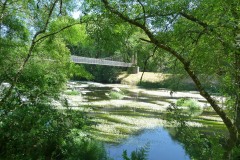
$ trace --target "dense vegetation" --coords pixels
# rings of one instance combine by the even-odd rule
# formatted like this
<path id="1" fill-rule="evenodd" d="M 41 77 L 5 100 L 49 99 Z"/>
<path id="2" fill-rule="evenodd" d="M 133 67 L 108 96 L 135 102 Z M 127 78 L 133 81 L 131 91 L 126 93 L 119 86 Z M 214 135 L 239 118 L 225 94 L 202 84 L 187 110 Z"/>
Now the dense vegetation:
<path id="1" fill-rule="evenodd" d="M 239 43 L 240 25 L 240 5 L 238 0 L 220 1 L 210 0 L 181 0 L 177 1 L 163 0 L 86 0 L 82 2 L 71 0 L 31 0 L 27 1 L 7 0 L 1 0 L 0 5 L 0 83 L 0 140 L 1 144 L 0 155 L 2 159 L 20 159 L 24 158 L 35 159 L 52 159 L 68 157 L 86 157 L 88 153 L 92 153 L 100 144 L 85 139 L 78 135 L 83 130 L 85 123 L 84 117 L 78 116 L 75 123 L 75 113 L 56 110 L 52 100 L 60 99 L 60 94 L 69 78 L 73 75 L 88 78 L 93 78 L 82 66 L 76 66 L 70 62 L 70 50 L 73 54 L 88 55 L 97 58 L 101 57 L 120 56 L 125 61 L 130 61 L 137 53 L 139 66 L 146 70 L 176 73 L 183 75 L 187 75 L 192 79 L 200 93 L 211 105 L 214 110 L 223 121 L 229 132 L 228 137 L 222 148 L 224 150 L 223 159 L 231 159 L 231 155 L 239 150 L 240 140 L 240 59 Z M 212 84 L 218 81 L 220 94 L 227 97 L 226 108 L 221 108 L 210 92 L 205 88 L 204 83 Z M 105 76 L 99 81 L 116 81 L 110 76 L 117 71 L 104 72 L 105 68 L 97 68 L 86 67 L 89 72 L 95 70 L 95 77 L 100 77 L 101 73 L 106 73 L 109 77 Z M 97 148 L 98 152 L 94 152 L 92 159 L 99 159 L 106 158 L 102 150 Z M 76 20 L 70 15 L 75 11 L 80 11 L 80 17 Z M 87 151 L 80 150 L 76 153 L 71 151 L 79 146 Z"/>
<path id="2" fill-rule="evenodd" d="M 80 112 L 69 110 L 67 103 L 58 96 L 65 87 L 67 81 L 71 75 L 83 76 L 87 78 L 91 76 L 81 67 L 76 66 L 70 62 L 70 52 L 66 44 L 75 44 L 80 41 L 81 33 L 78 25 L 81 24 L 66 14 L 72 11 L 72 5 L 73 1 L 24 1 L 6 0 L 0 2 L 0 47 L 0 69 L 0 144 L 0 159 L 75 159 L 79 158 L 84 159 L 106 159 L 105 151 L 102 145 L 86 136 L 84 132 L 87 128 L 88 123 L 85 115 Z M 57 110 L 55 105 L 52 104 L 54 100 L 62 101 L 62 105 L 67 108 L 64 110 Z"/>

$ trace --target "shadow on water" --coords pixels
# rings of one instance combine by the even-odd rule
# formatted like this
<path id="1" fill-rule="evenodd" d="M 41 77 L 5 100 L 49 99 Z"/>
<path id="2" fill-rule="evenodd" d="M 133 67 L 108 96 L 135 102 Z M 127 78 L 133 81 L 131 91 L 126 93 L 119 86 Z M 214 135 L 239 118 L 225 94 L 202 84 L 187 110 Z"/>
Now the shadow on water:
<path id="1" fill-rule="evenodd" d="M 109 156 L 114 158 L 114 160 L 122 160 L 122 154 L 124 150 L 127 150 L 129 154 L 130 153 L 141 147 L 148 146 L 148 159 L 151 160 L 190 160 L 189 156 L 187 154 L 181 144 L 177 141 L 172 139 L 167 130 L 166 130 L 162 127 L 156 127 L 158 128 L 145 130 L 136 135 L 130 137 L 119 144 L 106 144 L 105 146 L 109 155 Z"/>

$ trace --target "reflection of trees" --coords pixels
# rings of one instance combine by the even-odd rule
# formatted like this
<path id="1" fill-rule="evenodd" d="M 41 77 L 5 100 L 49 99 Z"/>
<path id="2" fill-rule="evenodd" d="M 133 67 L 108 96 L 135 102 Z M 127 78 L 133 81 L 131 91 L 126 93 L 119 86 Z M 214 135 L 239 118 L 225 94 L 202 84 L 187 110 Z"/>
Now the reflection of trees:
<path id="1" fill-rule="evenodd" d="M 173 139 L 183 144 L 183 146 L 185 150 L 189 155 L 191 159 L 204 160 L 215 159 L 221 159 L 223 152 L 222 144 L 220 142 L 219 144 L 220 135 L 215 134 L 215 136 L 212 136 L 201 133 L 201 129 L 200 131 L 199 128 L 190 127 L 186 125 L 187 126 L 181 126 L 174 128 L 167 128 L 172 138 Z"/>
<path id="2" fill-rule="evenodd" d="M 176 121 L 178 125 L 176 127 L 166 128 L 169 132 L 173 140 L 175 140 L 181 143 L 189 155 L 191 159 L 202 160 L 210 160 L 221 159 L 222 157 L 224 152 L 225 140 L 224 132 L 220 133 L 218 132 L 216 128 L 204 127 L 197 127 L 189 126 L 187 122 L 191 119 L 191 118 L 192 117 L 178 109 L 172 109 L 168 116 L 168 119 L 170 123 L 176 123 Z"/>

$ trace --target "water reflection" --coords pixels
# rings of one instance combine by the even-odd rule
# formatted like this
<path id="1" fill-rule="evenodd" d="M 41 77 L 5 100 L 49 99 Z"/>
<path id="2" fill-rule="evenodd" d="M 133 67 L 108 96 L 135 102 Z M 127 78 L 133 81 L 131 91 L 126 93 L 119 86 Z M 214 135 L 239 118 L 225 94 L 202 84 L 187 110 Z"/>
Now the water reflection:
<path id="1" fill-rule="evenodd" d="M 210 145 L 209 137 L 202 138 L 201 134 L 196 131 L 191 127 L 187 130 L 179 132 L 179 129 L 168 129 L 168 131 L 158 125 L 165 125 L 166 112 L 164 113 L 171 103 L 175 102 L 180 98 L 195 98 L 202 107 L 206 107 L 206 103 L 202 97 L 196 92 L 176 92 L 171 96 L 169 90 L 161 89 L 151 90 L 119 84 L 104 84 L 88 82 L 73 82 L 69 88 L 80 92 L 82 100 L 78 101 L 73 96 L 69 96 L 69 100 L 73 106 L 76 106 L 75 109 L 80 109 L 82 104 L 87 114 L 95 117 L 91 120 L 97 120 L 93 123 L 98 124 L 95 126 L 96 132 L 91 133 L 96 137 L 105 142 L 115 142 L 127 135 L 135 133 L 142 129 L 145 130 L 136 135 L 122 141 L 120 144 L 106 144 L 106 148 L 109 156 L 117 160 L 123 159 L 122 154 L 124 150 L 127 150 L 128 154 L 148 144 L 149 145 L 148 160 L 189 160 L 190 156 L 196 159 L 202 159 L 198 157 L 202 157 L 205 159 L 209 159 L 209 157 L 215 157 L 214 153 L 219 155 L 219 149 L 214 149 L 208 146 L 217 146 L 215 145 Z M 120 99 L 112 99 L 108 96 L 114 87 L 118 87 L 124 93 L 124 97 Z M 155 129 L 148 130 L 146 129 L 151 127 L 155 127 Z M 185 147 L 182 147 L 181 143 L 184 143 Z M 194 121 L 194 126 L 198 123 Z"/>
<path id="2" fill-rule="evenodd" d="M 190 160 L 189 156 L 187 154 L 181 144 L 176 141 L 172 139 L 168 132 L 163 127 L 159 127 L 154 129 L 149 130 L 145 130 L 139 134 L 131 137 L 127 139 L 120 144 L 106 144 L 107 153 L 108 153 L 110 157 L 114 158 L 114 160 L 122 160 L 122 152 L 127 149 L 128 154 L 134 151 L 138 148 L 143 147 L 147 144 L 149 146 L 148 159 L 151 160 Z"/>

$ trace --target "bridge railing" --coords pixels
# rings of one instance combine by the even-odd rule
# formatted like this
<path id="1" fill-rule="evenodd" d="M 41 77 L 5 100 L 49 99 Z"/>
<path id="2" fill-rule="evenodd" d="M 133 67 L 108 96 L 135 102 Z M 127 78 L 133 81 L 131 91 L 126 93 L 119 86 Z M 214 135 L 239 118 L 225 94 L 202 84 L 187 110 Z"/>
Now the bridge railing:
<path id="1" fill-rule="evenodd" d="M 71 58 L 73 62 L 83 64 L 91 64 L 102 65 L 113 66 L 126 67 L 130 67 L 134 64 L 132 63 L 128 63 L 117 61 L 102 59 L 92 58 L 77 56 L 72 55 Z"/>

